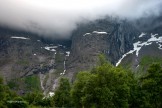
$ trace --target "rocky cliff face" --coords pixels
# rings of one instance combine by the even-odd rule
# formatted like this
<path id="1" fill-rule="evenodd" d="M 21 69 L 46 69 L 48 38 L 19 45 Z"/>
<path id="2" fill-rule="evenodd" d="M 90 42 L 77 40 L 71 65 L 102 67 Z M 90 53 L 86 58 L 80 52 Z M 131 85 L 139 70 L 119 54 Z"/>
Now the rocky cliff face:
<path id="1" fill-rule="evenodd" d="M 98 60 L 98 55 L 100 54 L 104 54 L 110 62 L 114 64 L 118 61 L 120 57 L 134 47 L 132 43 L 135 42 L 138 37 L 140 33 L 136 28 L 127 21 L 125 20 L 120 20 L 109 18 L 108 18 L 104 20 L 98 20 L 94 22 L 87 24 L 80 25 L 80 27 L 73 33 L 72 40 L 71 54 L 68 67 L 68 77 L 72 77 L 76 72 L 90 69 L 95 66 Z"/>
<path id="2" fill-rule="evenodd" d="M 104 54 L 111 63 L 117 66 L 122 62 L 125 62 L 123 66 L 129 65 L 130 68 L 134 70 L 138 70 L 137 66 L 138 67 L 140 63 L 140 60 L 145 56 L 155 56 L 161 57 L 162 53 L 161 47 L 162 45 L 162 39 L 161 41 L 162 32 L 161 30 L 162 26 L 161 21 L 162 23 L 162 17 L 160 16 L 156 17 L 150 16 L 151 17 L 147 17 L 136 20 L 132 22 L 130 22 L 126 20 L 119 20 L 115 18 L 111 18 L 109 17 L 105 19 L 80 25 L 78 29 L 73 33 L 72 37 L 72 41 L 71 54 L 68 65 L 68 72 L 67 76 L 71 78 L 73 78 L 77 72 L 87 70 L 92 68 L 97 65 L 98 59 L 98 55 L 100 54 Z M 133 56 L 129 56 L 132 52 Z M 122 59 L 126 57 L 127 59 L 124 60 Z M 154 51 L 154 53 L 151 52 Z M 137 55 L 138 52 L 138 57 Z"/>
<path id="3" fill-rule="evenodd" d="M 66 44 L 70 42 L 68 41 L 62 41 L 57 42 L 56 40 L 52 42 L 46 42 L 41 38 L 35 35 L 23 32 L 17 32 L 7 29 L 1 28 L 0 31 L 0 75 L 3 76 L 5 83 L 7 84 L 13 89 L 19 92 L 20 94 L 33 89 L 43 90 L 44 94 L 46 94 L 50 91 L 53 91 L 55 87 L 55 83 L 57 83 L 57 79 L 64 74 L 65 62 L 69 55 L 67 54 L 69 50 L 69 48 Z M 65 45 L 61 45 L 60 43 L 64 43 Z"/>
<path id="4" fill-rule="evenodd" d="M 11 30 L 5 29 L 0 28 L 0 73 L 4 78 L 5 82 L 10 85 L 11 88 L 21 93 L 21 91 L 25 92 L 28 88 L 32 88 L 37 87 L 37 89 L 43 90 L 44 94 L 48 94 L 50 91 L 54 91 L 58 84 L 59 77 L 66 76 L 71 79 L 75 78 L 76 73 L 80 71 L 86 71 L 96 66 L 98 62 L 98 58 L 99 54 L 103 54 L 107 56 L 106 57 L 112 64 L 117 65 L 122 64 L 126 65 L 130 65 L 131 68 L 135 69 L 139 66 L 140 62 L 139 62 L 143 55 L 153 55 L 158 56 L 162 55 L 162 49 L 161 51 L 162 43 L 161 37 L 162 33 L 161 30 L 161 26 L 154 25 L 152 29 L 141 29 L 146 25 L 142 23 L 144 19 L 142 19 L 136 22 L 130 22 L 126 20 L 120 20 L 116 18 L 108 17 L 101 20 L 96 20 L 96 21 L 78 25 L 78 28 L 73 32 L 72 36 L 71 41 L 61 41 L 53 40 L 49 41 L 41 38 L 35 35 L 28 33 L 20 32 L 16 32 Z M 143 31 L 148 33 L 141 34 Z M 157 20 L 161 20 L 160 16 Z M 152 24 L 156 20 L 152 20 Z M 157 52 L 152 54 L 152 51 Z M 136 56 L 138 52 L 139 56 Z M 160 35 L 155 35 L 157 33 Z M 72 40 L 72 45 L 70 44 Z"/>

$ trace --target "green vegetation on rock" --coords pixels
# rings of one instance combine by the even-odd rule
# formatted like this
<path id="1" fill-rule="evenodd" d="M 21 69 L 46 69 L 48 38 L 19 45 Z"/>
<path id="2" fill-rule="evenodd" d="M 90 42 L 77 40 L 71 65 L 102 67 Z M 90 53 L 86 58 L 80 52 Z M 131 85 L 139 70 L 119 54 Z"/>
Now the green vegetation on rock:
<path id="1" fill-rule="evenodd" d="M 41 89 L 40 86 L 40 81 L 38 76 L 36 75 L 32 75 L 34 76 L 28 76 L 24 78 L 25 86 L 26 84 L 26 89 L 33 90 L 40 90 Z"/>
<path id="2" fill-rule="evenodd" d="M 17 80 L 15 78 L 14 80 L 10 80 L 7 84 L 8 85 L 10 89 L 17 89 L 19 86 L 19 84 L 17 84 Z"/>
<path id="3" fill-rule="evenodd" d="M 162 58 L 158 57 L 149 56 L 146 56 L 142 57 L 142 58 L 140 62 L 140 65 L 143 66 L 147 66 L 147 67 L 151 65 L 153 63 L 158 63 L 162 64 Z"/>

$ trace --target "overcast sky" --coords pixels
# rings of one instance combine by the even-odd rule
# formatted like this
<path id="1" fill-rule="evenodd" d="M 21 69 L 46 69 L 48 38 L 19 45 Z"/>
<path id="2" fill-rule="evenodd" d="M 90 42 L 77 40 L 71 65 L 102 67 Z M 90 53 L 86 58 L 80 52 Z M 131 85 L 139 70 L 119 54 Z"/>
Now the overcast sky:
<path id="1" fill-rule="evenodd" d="M 160 10 L 160 5 L 162 5 L 162 0 L 0 0 L 0 24 L 3 25 L 18 29 L 30 31 L 37 33 L 41 35 L 54 37 L 57 36 L 65 38 L 69 38 L 68 37 L 72 31 L 76 28 L 76 24 L 79 23 L 83 22 L 86 20 L 94 21 L 94 20 L 102 18 L 107 15 L 117 15 L 121 17 L 125 17 L 131 19 L 142 17 L 142 16 L 147 14 L 147 15 L 151 14 L 158 15 Z"/>

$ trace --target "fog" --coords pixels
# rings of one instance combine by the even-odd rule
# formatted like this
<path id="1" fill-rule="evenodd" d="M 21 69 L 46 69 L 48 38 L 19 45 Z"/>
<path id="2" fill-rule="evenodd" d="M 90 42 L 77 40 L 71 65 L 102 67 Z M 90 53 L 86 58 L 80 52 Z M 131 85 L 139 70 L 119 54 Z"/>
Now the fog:
<path id="1" fill-rule="evenodd" d="M 0 25 L 20 30 L 23 30 L 39 34 L 39 35 L 44 36 L 56 38 L 69 38 L 72 31 L 77 28 L 77 24 L 80 23 L 90 21 L 96 21 L 94 20 L 99 19 L 103 18 L 108 15 L 114 16 L 118 16 L 121 18 L 126 18 L 132 20 L 151 15 L 158 16 L 160 13 L 160 6 L 162 6 L 162 0 L 0 0 Z"/>

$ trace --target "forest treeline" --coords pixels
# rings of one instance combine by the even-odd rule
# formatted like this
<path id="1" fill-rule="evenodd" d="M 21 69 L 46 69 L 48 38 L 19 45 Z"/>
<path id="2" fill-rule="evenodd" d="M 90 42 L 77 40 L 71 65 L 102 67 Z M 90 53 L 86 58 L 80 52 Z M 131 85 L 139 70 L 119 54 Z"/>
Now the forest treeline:
<path id="1" fill-rule="evenodd" d="M 40 92 L 29 92 L 23 96 L 19 96 L 8 88 L 7 86 L 3 84 L 3 78 L 0 79 L 0 108 L 47 108 L 51 107 L 78 108 L 161 108 L 162 106 L 162 67 L 159 63 L 154 63 L 150 66 L 145 74 L 139 77 L 136 76 L 136 73 L 131 72 L 130 70 L 126 70 L 121 67 L 115 67 L 106 61 L 101 57 L 99 65 L 91 70 L 90 72 L 80 72 L 78 73 L 74 82 L 70 83 L 68 78 L 61 77 L 59 85 L 53 97 L 44 98 L 43 94 Z"/>

